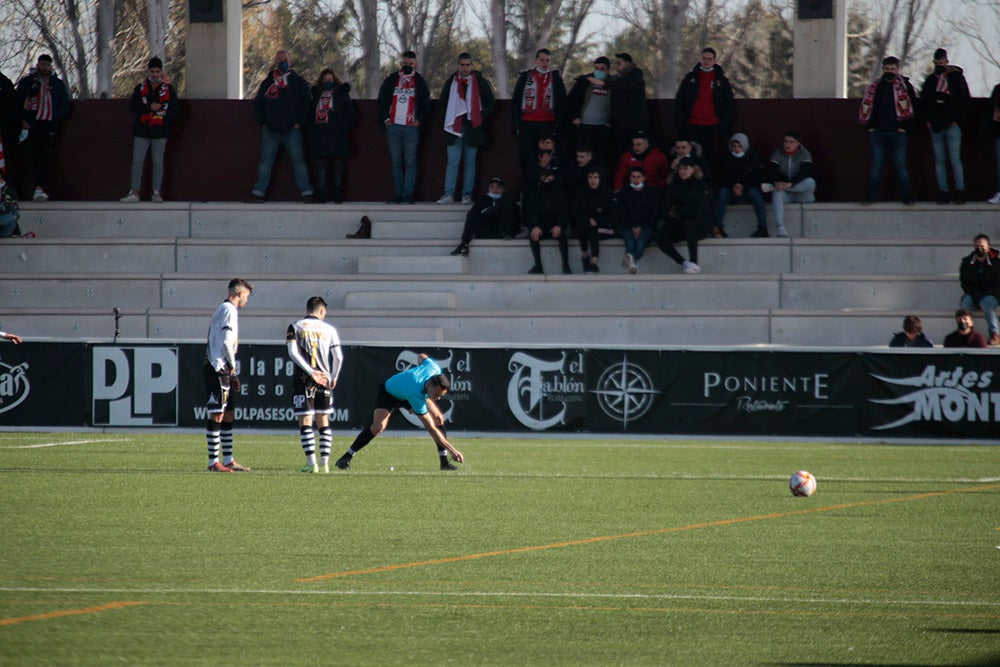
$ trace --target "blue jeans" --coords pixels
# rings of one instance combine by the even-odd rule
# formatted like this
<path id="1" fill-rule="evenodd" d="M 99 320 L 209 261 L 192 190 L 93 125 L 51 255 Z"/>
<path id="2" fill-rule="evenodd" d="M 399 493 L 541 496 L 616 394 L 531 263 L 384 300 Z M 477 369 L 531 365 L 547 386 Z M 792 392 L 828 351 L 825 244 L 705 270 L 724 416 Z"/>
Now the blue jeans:
<path id="1" fill-rule="evenodd" d="M 782 191 L 775 190 L 772 194 L 772 205 L 776 227 L 783 227 L 784 207 L 785 203 L 811 203 L 815 201 L 814 191 L 816 187 L 816 183 L 814 179 L 810 177 L 802 180 L 792 185 L 789 189 Z"/>
<path id="2" fill-rule="evenodd" d="M 397 197 L 412 199 L 415 185 L 419 131 L 418 127 L 389 124 L 386 128 L 386 134 L 391 161 L 394 190 Z"/>
<path id="3" fill-rule="evenodd" d="M 961 160 L 961 148 L 962 130 L 957 124 L 953 124 L 939 132 L 931 132 L 931 136 L 935 160 L 935 172 L 939 191 L 945 192 L 949 191 L 947 176 L 946 158 L 951 164 L 956 190 L 965 191 L 964 172 Z"/>
<path id="4" fill-rule="evenodd" d="M 18 218 L 11 213 L 0 214 L 0 238 L 10 237 L 13 233 L 16 227 Z"/>
<path id="5" fill-rule="evenodd" d="M 460 163 L 464 163 L 463 174 L 463 185 L 461 193 L 464 196 L 471 196 L 475 181 L 477 147 L 467 146 L 464 137 L 458 137 L 454 143 L 446 147 L 447 159 L 447 165 L 444 183 L 444 195 L 448 196 L 453 195 L 457 181 L 458 168 Z"/>
<path id="6" fill-rule="evenodd" d="M 638 238 L 635 237 L 631 227 L 624 227 L 620 233 L 625 245 L 626 253 L 630 254 L 637 263 L 641 258 L 653 235 L 654 229 L 646 227 L 642 228 Z"/>
<path id="7" fill-rule="evenodd" d="M 867 200 L 872 201 L 877 200 L 880 191 L 882 171 L 886 156 L 886 152 L 892 152 L 892 162 L 896 177 L 900 196 L 903 201 L 909 201 L 911 197 L 910 182 L 906 162 L 908 138 L 906 133 L 897 131 L 872 130 L 868 134 L 872 157 L 872 164 L 869 174 Z"/>
<path id="8" fill-rule="evenodd" d="M 991 295 L 982 297 L 977 304 L 971 295 L 964 293 L 960 300 L 960 308 L 974 310 L 978 307 L 982 311 L 987 324 L 988 332 L 987 339 L 991 335 L 1000 331 L 1000 325 L 997 313 L 998 302 L 997 298 Z"/>
<path id="9" fill-rule="evenodd" d="M 262 142 L 261 155 L 257 171 L 257 179 L 252 189 L 252 193 L 261 197 L 265 196 L 270 180 L 273 165 L 279 145 L 284 145 L 292 163 L 296 184 L 303 196 L 311 195 L 313 191 L 303 152 L 302 131 L 298 128 L 294 128 L 286 133 L 276 133 L 264 126 L 262 130 Z"/>
<path id="10" fill-rule="evenodd" d="M 744 194 L 740 196 L 735 195 L 730 187 L 719 188 L 716 209 L 716 225 L 722 230 L 727 203 L 745 203 L 749 202 L 752 206 L 757 220 L 757 227 L 761 229 L 767 229 L 766 210 L 762 192 L 758 186 L 744 187 Z"/>

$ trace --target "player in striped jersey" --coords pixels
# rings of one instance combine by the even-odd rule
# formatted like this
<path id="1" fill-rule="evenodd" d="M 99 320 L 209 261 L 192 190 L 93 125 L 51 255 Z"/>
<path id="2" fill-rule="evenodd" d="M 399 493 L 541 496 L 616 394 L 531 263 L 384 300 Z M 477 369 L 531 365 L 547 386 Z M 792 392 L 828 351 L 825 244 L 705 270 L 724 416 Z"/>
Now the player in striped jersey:
<path id="1" fill-rule="evenodd" d="M 207 398 L 206 434 L 210 472 L 245 472 L 251 470 L 236 461 L 233 456 L 234 395 L 240 391 L 241 384 L 236 373 L 236 356 L 238 345 L 238 311 L 244 307 L 253 291 L 253 285 L 243 278 L 233 278 L 228 285 L 228 297 L 215 311 L 210 322 L 207 339 L 206 358 L 203 367 L 203 374 Z M 222 452 L 222 461 L 220 462 L 220 444 Z"/>
<path id="2" fill-rule="evenodd" d="M 288 326 L 286 334 L 288 354 L 299 370 L 294 379 L 292 393 L 294 413 L 298 419 L 301 445 L 306 457 L 306 463 L 301 470 L 308 473 L 329 472 L 329 460 L 333 438 L 329 418 L 333 411 L 333 400 L 332 391 L 336 384 L 343 358 L 339 336 L 335 328 L 324 321 L 327 313 L 327 304 L 321 296 L 313 296 L 308 299 L 306 306 L 306 317 Z M 317 462 L 314 420 L 319 432 L 320 456 Z"/>

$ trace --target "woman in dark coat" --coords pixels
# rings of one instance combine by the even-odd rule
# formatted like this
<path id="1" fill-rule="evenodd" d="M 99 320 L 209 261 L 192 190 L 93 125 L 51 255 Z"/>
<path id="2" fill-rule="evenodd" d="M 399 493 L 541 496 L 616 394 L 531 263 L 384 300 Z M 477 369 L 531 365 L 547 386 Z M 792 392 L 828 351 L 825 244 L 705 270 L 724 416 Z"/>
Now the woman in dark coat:
<path id="1" fill-rule="evenodd" d="M 308 132 L 309 151 L 317 202 L 325 202 L 329 199 L 336 203 L 341 203 L 343 199 L 343 182 L 346 160 L 350 154 L 349 132 L 354 120 L 354 108 L 349 94 L 350 84 L 340 81 L 331 68 L 324 68 L 311 92 L 314 110 L 310 117 Z M 328 169 L 332 170 L 333 180 L 332 192 L 327 186 Z"/>

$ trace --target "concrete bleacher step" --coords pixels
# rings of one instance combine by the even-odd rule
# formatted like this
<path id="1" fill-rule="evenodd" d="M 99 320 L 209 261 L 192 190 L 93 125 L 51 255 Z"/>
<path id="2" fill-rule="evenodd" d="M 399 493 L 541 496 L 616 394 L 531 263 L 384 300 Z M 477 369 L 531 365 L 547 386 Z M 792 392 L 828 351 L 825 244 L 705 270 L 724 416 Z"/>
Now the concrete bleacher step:
<path id="1" fill-rule="evenodd" d="M 426 310 L 434 310 L 455 309 L 456 298 L 454 292 L 435 292 L 423 290 L 410 292 L 394 291 L 358 291 L 346 292 L 343 297 L 345 310 L 399 310 L 403 309 Z"/>
<path id="2" fill-rule="evenodd" d="M 141 239 L 190 237 L 190 202 L 165 202 L 160 204 L 108 202 L 56 202 L 35 203 L 30 201 L 20 203 L 21 216 L 19 224 L 23 233 L 33 232 L 40 239 L 73 237 L 80 238 L 126 238 Z"/>
<path id="3" fill-rule="evenodd" d="M 917 271 L 933 274 L 957 272 L 961 259 L 971 251 L 971 241 L 915 239 L 898 239 L 890 243 L 880 243 L 857 239 L 797 239 L 792 243 L 790 272 L 798 273 L 842 275 L 847 274 L 911 274 Z"/>
<path id="4" fill-rule="evenodd" d="M 931 203 L 921 203 L 911 206 L 895 203 L 878 203 L 870 206 L 848 203 L 815 203 L 803 207 L 802 230 L 798 235 L 809 239 L 817 238 L 917 239 L 967 239 L 970 246 L 972 238 L 977 234 L 1000 235 L 1000 207 L 984 203 L 970 203 L 960 206 L 955 205 L 943 206 Z"/>
<path id="5" fill-rule="evenodd" d="M 87 273 L 95 275 L 134 273 L 174 273 L 177 266 L 175 239 L 49 238 L 18 239 L 4 239 L 0 247 L 0 270 L 6 273 Z"/>
<path id="6" fill-rule="evenodd" d="M 873 274 L 869 275 L 854 274 L 834 275 L 785 274 L 780 277 L 780 308 L 793 310 L 866 309 L 885 309 L 890 310 L 909 309 L 915 312 L 953 308 L 957 308 L 961 292 L 957 273 L 937 275 L 922 274 L 884 275 Z"/>
<path id="7" fill-rule="evenodd" d="M 405 256 L 376 255 L 357 257 L 357 274 L 461 274 L 466 272 L 466 268 L 464 258 L 445 255 L 441 256 Z"/>

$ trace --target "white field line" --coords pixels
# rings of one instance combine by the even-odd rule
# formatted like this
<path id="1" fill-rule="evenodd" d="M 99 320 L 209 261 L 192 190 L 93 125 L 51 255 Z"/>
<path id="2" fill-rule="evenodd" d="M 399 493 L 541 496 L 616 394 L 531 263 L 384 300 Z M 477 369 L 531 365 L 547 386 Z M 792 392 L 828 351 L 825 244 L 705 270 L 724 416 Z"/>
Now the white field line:
<path id="1" fill-rule="evenodd" d="M 16 445 L 4 446 L 0 445 L 0 449 L 27 449 L 53 447 L 76 445 L 82 445 L 114 442 L 127 443 L 132 441 L 128 439 L 100 439 L 98 440 L 83 440 L 55 442 L 39 443 L 28 445 Z"/>
<path id="2" fill-rule="evenodd" d="M 754 602 L 790 604 L 875 605 L 901 606 L 1000 607 L 1000 600 L 976 601 L 967 599 L 947 600 L 798 597 L 742 596 L 685 594 L 617 593 L 476 591 L 461 592 L 447 591 L 416 591 L 400 590 L 378 591 L 343 590 L 267 589 L 230 589 L 208 588 L 163 589 L 141 588 L 84 588 L 0 587 L 1 592 L 129 594 L 164 595 L 289 595 L 349 597 L 432 597 L 483 598 L 543 598 L 574 599 L 669 600 L 680 600 L 714 602 Z"/>

